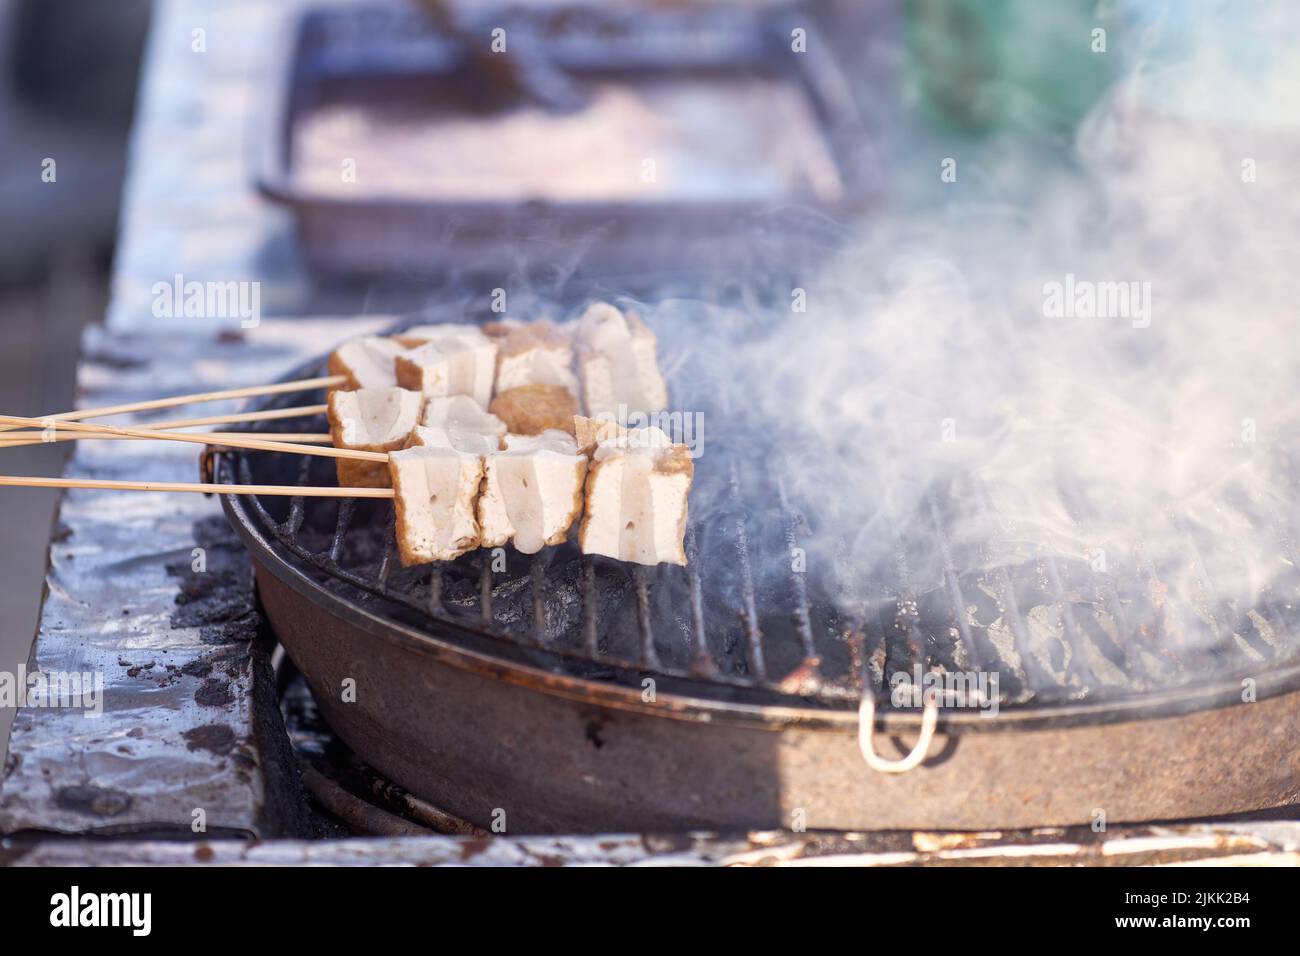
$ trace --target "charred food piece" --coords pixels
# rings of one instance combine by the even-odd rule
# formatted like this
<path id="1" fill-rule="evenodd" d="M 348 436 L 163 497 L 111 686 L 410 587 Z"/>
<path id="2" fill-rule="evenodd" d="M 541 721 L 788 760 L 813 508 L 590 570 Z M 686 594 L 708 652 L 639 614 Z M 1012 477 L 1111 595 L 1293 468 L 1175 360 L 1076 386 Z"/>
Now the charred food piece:
<path id="1" fill-rule="evenodd" d="M 387 452 L 403 448 L 417 425 L 422 401 L 418 393 L 394 387 L 335 390 L 329 394 L 326 408 L 333 447 L 376 452 Z M 390 483 L 388 468 L 384 463 L 336 459 L 339 485 L 350 487 L 388 487 Z"/>
<path id="2" fill-rule="evenodd" d="M 510 433 L 522 435 L 537 435 L 549 430 L 557 430 L 571 433 L 578 400 L 564 386 L 534 384 L 515 387 L 499 393 L 491 404 L 490 411 L 505 423 Z"/>
<path id="3" fill-rule="evenodd" d="M 582 512 L 584 484 L 588 466 L 586 457 L 580 454 L 572 437 L 563 431 L 551 430 L 536 436 L 509 435 L 506 439 L 506 450 L 486 456 L 486 479 L 477 508 L 483 547 L 495 547 L 513 541 L 517 551 L 532 555 L 545 546 L 562 543 Z"/>

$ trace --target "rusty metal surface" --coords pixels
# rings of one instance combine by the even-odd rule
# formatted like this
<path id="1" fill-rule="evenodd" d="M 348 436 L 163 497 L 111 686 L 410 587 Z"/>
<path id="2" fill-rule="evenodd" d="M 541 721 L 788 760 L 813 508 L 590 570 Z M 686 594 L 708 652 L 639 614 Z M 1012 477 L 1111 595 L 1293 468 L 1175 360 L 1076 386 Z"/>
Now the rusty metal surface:
<path id="1" fill-rule="evenodd" d="M 30 666 L 103 673 L 106 713 L 92 720 L 66 710 L 27 708 L 17 713 L 0 787 L 0 833 L 31 830 L 76 834 L 189 833 L 194 809 L 204 809 L 209 833 L 270 834 L 295 830 L 303 802 L 293 775 L 272 770 L 289 762 L 259 631 L 246 558 L 213 501 L 198 496 L 79 492 L 64 497 L 51 549 L 46 598 Z M 136 113 L 106 327 L 87 332 L 78 378 L 82 406 L 265 381 L 298 361 L 302 341 L 338 339 L 370 326 L 266 319 L 256 328 L 242 330 L 240 316 L 160 318 L 153 313 L 154 283 L 174 281 L 257 281 L 264 315 L 308 311 L 311 291 L 292 255 L 290 230 L 283 217 L 255 199 L 243 144 L 249 114 L 276 59 L 269 25 L 295 5 L 236 0 L 216 6 L 199 0 L 162 0 L 154 11 Z M 196 447 L 168 448 L 149 442 L 80 443 L 67 473 L 100 477 L 196 480 Z M 206 549 L 207 572 L 192 572 L 194 548 Z M 203 50 L 195 49 L 196 26 L 202 26 Z M 360 311 L 351 300 L 340 311 Z"/>
<path id="2" fill-rule="evenodd" d="M 742 265 L 753 267 L 763 244 L 737 242 L 737 235 L 783 235 L 779 248 L 765 252 L 772 268 L 787 267 L 821 235 L 820 222 L 862 213 L 880 186 L 877 165 L 844 76 L 829 45 L 809 35 L 806 55 L 788 56 L 788 14 L 762 5 L 704 4 L 651 12 L 551 1 L 465 12 L 479 22 L 531 37 L 547 49 L 550 72 L 586 88 L 582 78 L 618 76 L 628 90 L 666 75 L 707 77 L 714 84 L 779 75 L 807 104 L 808 133 L 792 137 L 832 165 L 843 194 L 829 199 L 809 187 L 755 200 L 741 191 L 733 178 L 721 177 L 707 197 L 634 192 L 622 198 L 561 200 L 540 195 L 464 198 L 413 193 L 397 196 L 350 188 L 336 195 L 318 190 L 293 166 L 308 150 L 295 140 L 300 112 L 332 101 L 345 88 L 352 104 L 383 108 L 405 98 L 423 104 L 430 84 L 448 96 L 447 107 L 481 109 L 494 92 L 481 82 L 458 81 L 456 45 L 419 10 L 382 5 L 308 11 L 300 23 L 287 19 L 280 44 L 289 52 L 269 95 L 262 128 L 258 129 L 259 181 L 263 194 L 294 212 L 303 253 L 317 268 L 332 273 L 384 274 L 471 269 L 494 274 L 515 268 L 535 248 L 538 260 L 573 259 L 582 271 L 626 273 L 629 260 L 642 272 L 710 270 L 732 273 Z M 345 152 L 364 168 L 383 167 L 383 141 Z M 786 217 L 780 230 L 769 229 L 776 209 Z M 689 175 L 696 186 L 708 176 L 698 168 Z M 798 23 L 806 32 L 817 29 L 804 18 Z M 661 157 L 669 143 L 646 152 Z M 437 112 L 415 114 L 432 123 Z"/>
<path id="3" fill-rule="evenodd" d="M 271 866 L 294 865 L 346 866 L 393 865 L 420 866 L 605 866 L 868 867 L 1001 865 L 1005 866 L 1152 865 L 1293 866 L 1300 864 L 1300 823 L 1256 824 L 1240 825 L 1186 825 L 1162 827 L 1118 828 L 1108 833 L 1073 830 L 1041 830 L 1024 833 L 985 832 L 981 833 L 930 832 L 859 834 L 755 832 L 726 835 L 701 833 L 666 836 L 621 834 L 585 837 L 434 837 L 350 839 L 326 842 L 272 841 L 251 843 L 225 840 L 195 843 L 59 841 L 30 846 L 0 845 L 0 866 L 129 866 L 138 865 Z"/>
<path id="4" fill-rule="evenodd" d="M 35 830 L 65 833 L 190 832 L 195 810 L 203 810 L 208 832 L 265 835 L 302 832 L 303 803 L 276 706 L 261 618 L 256 612 L 247 557 L 213 500 L 194 495 L 73 491 L 61 503 L 50 554 L 46 596 L 30 670 L 103 674 L 103 715 L 96 718 L 71 708 L 26 707 L 15 717 L 0 795 L 0 833 Z M 299 329 L 308 337 L 348 335 L 336 325 L 304 320 L 290 327 L 270 322 L 254 337 L 157 330 L 149 334 L 89 330 L 79 374 L 83 405 L 115 403 L 165 394 L 263 381 L 292 357 Z M 197 469 L 195 447 L 146 442 L 82 442 L 70 463 L 67 474 L 88 477 L 193 480 Z"/>

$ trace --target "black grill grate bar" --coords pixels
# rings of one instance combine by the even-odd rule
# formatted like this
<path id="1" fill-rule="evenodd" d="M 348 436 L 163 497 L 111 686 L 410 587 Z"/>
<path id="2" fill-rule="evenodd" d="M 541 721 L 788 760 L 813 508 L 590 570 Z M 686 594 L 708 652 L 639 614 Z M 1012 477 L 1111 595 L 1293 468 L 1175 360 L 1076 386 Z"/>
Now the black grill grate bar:
<path id="1" fill-rule="evenodd" d="M 650 612 L 651 568 L 637 564 L 633 572 L 637 609 L 638 630 L 640 637 L 640 661 L 643 666 L 656 670 L 662 669 L 654 642 L 654 631 Z"/>
<path id="2" fill-rule="evenodd" d="M 529 565 L 531 606 L 532 614 L 530 632 L 531 638 L 536 644 L 544 646 L 548 643 L 547 637 L 545 599 L 547 578 L 547 553 L 545 549 L 533 555 Z"/>
<path id="3" fill-rule="evenodd" d="M 589 558 L 583 557 L 580 570 L 580 589 L 583 625 L 583 645 L 587 653 L 594 659 L 599 659 L 603 650 L 599 645 L 597 621 L 595 589 L 595 571 L 593 561 Z"/>
<path id="4" fill-rule="evenodd" d="M 891 648 L 901 638 L 903 647 L 910 656 L 910 662 L 918 665 L 924 670 L 929 669 L 930 663 L 926 640 L 918 625 L 920 613 L 909 564 L 902 540 L 897 531 L 898 525 L 892 499 L 887 490 L 886 494 L 885 513 L 892 549 L 896 587 L 895 613 L 892 623 L 882 630 L 886 661 L 884 665 L 887 671 Z M 895 641 L 891 642 L 891 635 L 895 637 Z"/>
<path id="5" fill-rule="evenodd" d="M 376 578 L 376 587 L 379 593 L 386 596 L 390 594 L 388 584 L 397 554 L 396 529 L 396 518 L 395 509 L 392 509 L 386 527 L 384 552 Z"/>
<path id="6" fill-rule="evenodd" d="M 751 559 L 748 526 L 744 511 L 737 516 L 735 542 L 742 579 L 742 606 L 741 613 L 744 629 L 748 664 L 752 678 L 756 681 L 763 681 L 767 675 L 762 644 L 762 638 L 756 606 L 754 577 Z M 730 488 L 734 501 L 743 501 L 737 466 L 733 459 L 730 472 Z"/>
<path id="7" fill-rule="evenodd" d="M 816 668 L 820 663 L 812 630 L 810 601 L 807 593 L 806 570 L 807 554 L 800 546 L 798 532 L 803 523 L 802 517 L 795 512 L 790 503 L 783 480 L 779 479 L 776 484 L 779 504 L 785 520 L 785 536 L 787 547 L 787 554 L 795 600 L 793 615 L 796 631 L 800 641 L 806 666 Z M 796 555 L 803 557 L 796 568 Z"/>
<path id="8" fill-rule="evenodd" d="M 290 511 L 285 523 L 287 533 L 295 538 L 301 529 L 305 516 L 305 497 L 296 495 L 291 501 Z M 296 485 L 300 487 L 306 486 L 309 480 L 312 462 L 310 458 L 304 456 L 299 463 Z"/>
<path id="9" fill-rule="evenodd" d="M 688 525 L 685 544 L 687 560 L 686 572 L 688 587 L 688 593 L 693 641 L 689 671 L 694 676 L 710 678 L 715 677 L 719 670 L 708 646 L 704 616 L 702 590 L 699 569 L 699 553 L 696 533 L 693 525 Z"/>
<path id="10" fill-rule="evenodd" d="M 430 614 L 435 616 L 442 611 L 442 596 L 444 587 L 443 564 L 435 564 L 430 568 L 428 610 Z"/>
<path id="11" fill-rule="evenodd" d="M 493 614 L 492 597 L 493 574 L 491 564 L 490 552 L 485 554 L 480 558 L 479 583 L 479 593 L 480 615 L 481 620 L 489 623 L 494 620 Z"/>
<path id="12" fill-rule="evenodd" d="M 927 503 L 937 542 L 938 542 L 950 607 L 969 666 L 979 669 L 986 669 L 982 655 L 976 647 L 967 619 L 966 603 L 960 586 L 952 557 L 950 542 L 933 495 L 927 495 Z"/>
<path id="13" fill-rule="evenodd" d="M 328 563 L 333 568 L 337 568 L 339 560 L 341 556 L 346 533 L 355 514 L 357 499 L 353 498 L 341 498 L 339 502 L 335 526 L 328 553 Z"/>

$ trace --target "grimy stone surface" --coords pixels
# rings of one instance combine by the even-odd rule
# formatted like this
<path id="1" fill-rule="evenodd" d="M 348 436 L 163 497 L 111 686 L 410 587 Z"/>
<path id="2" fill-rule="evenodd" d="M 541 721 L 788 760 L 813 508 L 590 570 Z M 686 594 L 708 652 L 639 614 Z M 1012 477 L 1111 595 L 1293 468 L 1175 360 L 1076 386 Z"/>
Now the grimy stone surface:
<path id="1" fill-rule="evenodd" d="M 743 834 L 615 835 L 571 837 L 409 837 L 316 841 L 280 840 L 254 844 L 228 840 L 184 844 L 154 841 L 107 842 L 67 841 L 17 847 L 0 846 L 0 864 L 19 866 L 64 865 L 274 866 L 293 865 L 369 866 L 377 864 L 407 866 L 726 866 L 730 867 L 813 866 L 863 867 L 1004 865 L 1011 866 L 1147 865 L 1188 865 L 1293 866 L 1300 862 L 1300 823 L 1260 823 L 1247 825 L 1183 825 L 1163 827 L 1115 827 L 1111 833 L 1091 833 L 1087 828 L 1020 833 L 898 832 L 839 834 L 756 832 Z"/>
<path id="2" fill-rule="evenodd" d="M 24 706 L 14 721 L 0 795 L 0 833 L 43 831 L 105 834 L 190 832 L 198 819 L 210 834 L 275 835 L 302 831 L 305 806 L 271 683 L 267 636 L 255 603 L 248 559 L 215 500 L 199 494 L 73 490 L 62 501 L 49 557 L 45 599 L 30 670 L 50 674 L 89 674 L 103 679 L 102 715 L 71 707 Z M 90 331 L 80 372 L 84 405 L 99 405 L 269 381 L 293 365 L 307 344 L 323 343 L 347 334 L 337 321 L 297 320 L 293 324 L 269 322 L 245 336 Z M 197 482 L 200 445 L 159 442 L 80 442 L 67 473 L 78 477 Z M 235 408 L 227 403 L 168 410 L 139 417 L 187 417 Z"/>
<path id="3" fill-rule="evenodd" d="M 70 834 L 193 834 L 198 819 L 212 836 L 273 836 L 304 832 L 306 807 L 275 704 L 263 622 L 255 608 L 248 561 L 215 500 L 200 495 L 78 490 L 64 495 L 50 551 L 44 604 L 29 670 L 103 675 L 102 716 L 71 708 L 23 707 L 15 718 L 0 787 L 0 835 L 48 831 Z M 166 0 L 156 5 L 142 76 L 107 323 L 86 333 L 78 374 L 79 406 L 86 407 L 266 382 L 338 341 L 391 320 L 276 318 L 308 310 L 314 296 L 294 257 L 290 222 L 256 195 L 249 131 L 279 64 L 280 28 L 297 4 Z M 79 442 L 66 474 L 82 477 L 197 481 L 199 446 L 148 442 Z M 177 278 L 205 283 L 239 282 L 258 292 L 256 325 L 241 314 L 174 316 L 157 307 L 157 285 Z M 226 402 L 109 419 L 118 424 L 220 413 L 238 407 Z"/>

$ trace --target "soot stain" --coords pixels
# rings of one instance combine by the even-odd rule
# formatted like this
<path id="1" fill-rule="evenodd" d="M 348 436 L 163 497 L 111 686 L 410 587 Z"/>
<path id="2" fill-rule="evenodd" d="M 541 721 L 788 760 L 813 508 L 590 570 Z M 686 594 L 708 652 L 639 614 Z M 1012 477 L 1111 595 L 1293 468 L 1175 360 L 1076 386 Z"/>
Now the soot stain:
<path id="1" fill-rule="evenodd" d="M 209 724 L 183 731 L 182 735 L 190 751 L 204 750 L 218 756 L 228 755 L 235 747 L 237 739 L 233 728 L 226 724 Z"/>

